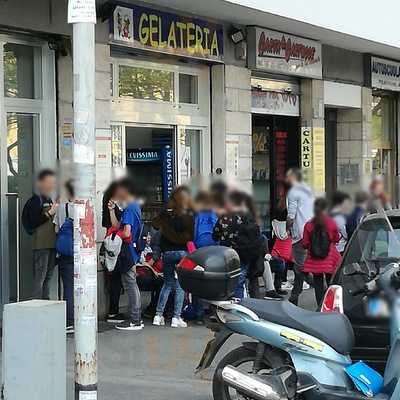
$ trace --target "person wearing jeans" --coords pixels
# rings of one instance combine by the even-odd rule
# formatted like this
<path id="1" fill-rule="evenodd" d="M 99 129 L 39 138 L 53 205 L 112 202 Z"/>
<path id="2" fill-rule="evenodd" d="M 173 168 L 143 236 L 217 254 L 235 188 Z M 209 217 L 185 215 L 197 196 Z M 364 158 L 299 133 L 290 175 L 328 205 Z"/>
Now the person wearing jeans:
<path id="1" fill-rule="evenodd" d="M 184 299 L 184 292 L 179 283 L 176 275 L 175 268 L 180 261 L 187 253 L 187 243 L 193 241 L 194 233 L 194 217 L 191 205 L 191 199 L 190 190 L 185 186 L 178 186 L 172 192 L 166 209 L 161 212 L 153 221 L 153 227 L 161 232 L 160 243 L 160 249 L 162 253 L 164 281 L 160 294 L 158 302 L 155 316 L 153 320 L 153 325 L 160 326 L 165 325 L 163 313 L 171 291 L 175 291 L 173 319 L 172 317 L 171 327 L 176 328 L 186 328 L 187 324 L 181 317 Z"/>
<path id="2" fill-rule="evenodd" d="M 303 178 L 301 170 L 297 168 L 292 168 L 287 171 L 286 178 L 286 182 L 290 189 L 287 195 L 287 220 L 286 224 L 287 230 L 291 234 L 292 242 L 292 253 L 294 264 L 295 279 L 292 292 L 289 301 L 297 306 L 299 297 L 303 289 L 303 284 L 306 277 L 303 271 L 303 268 L 307 253 L 302 244 L 304 226 L 313 216 L 314 197 L 310 188 L 303 182 Z"/>
<path id="3" fill-rule="evenodd" d="M 141 328 L 143 328 L 141 318 L 141 297 L 139 289 L 137 284 L 136 277 L 136 266 L 134 266 L 126 272 L 121 274 L 122 282 L 127 294 L 129 303 L 129 320 L 135 323 L 137 320 L 140 324 Z M 117 325 L 117 329 L 121 329 L 126 325 Z"/>
<path id="4" fill-rule="evenodd" d="M 141 210 L 137 201 L 137 189 L 134 181 L 130 178 L 125 178 L 119 181 L 115 191 L 115 200 L 111 199 L 108 204 L 112 226 L 119 229 L 123 242 L 118 258 L 116 267 L 121 273 L 121 278 L 128 296 L 129 302 L 129 319 L 115 326 L 119 330 L 134 331 L 143 329 L 144 325 L 141 316 L 141 299 L 139 290 L 136 279 L 136 265 L 140 259 L 140 246 L 142 230 Z M 115 213 L 116 206 L 116 199 L 125 205 L 120 222 Z"/>
<path id="5" fill-rule="evenodd" d="M 175 322 L 171 327 L 177 327 L 177 321 L 180 320 L 184 301 L 185 292 L 181 287 L 175 273 L 175 267 L 188 252 L 182 251 L 168 251 L 163 254 L 163 265 L 164 283 L 159 296 L 159 299 L 156 310 L 156 315 L 155 319 L 161 319 L 171 291 L 175 291 L 173 315 L 173 323 L 175 319 Z"/>
<path id="6" fill-rule="evenodd" d="M 53 219 L 59 205 L 53 202 L 51 197 L 56 189 L 56 180 L 54 170 L 45 169 L 39 172 L 36 182 L 36 193 L 25 203 L 22 213 L 22 223 L 27 233 L 32 236 L 33 262 L 33 284 L 32 299 L 50 299 L 50 282 L 54 272 L 55 266 L 55 246 L 56 234 Z"/>
<path id="7" fill-rule="evenodd" d="M 58 259 L 58 263 L 60 275 L 63 283 L 63 300 L 66 301 L 67 333 L 73 333 L 74 329 L 74 264 L 73 257 L 67 256 L 60 256 Z"/>

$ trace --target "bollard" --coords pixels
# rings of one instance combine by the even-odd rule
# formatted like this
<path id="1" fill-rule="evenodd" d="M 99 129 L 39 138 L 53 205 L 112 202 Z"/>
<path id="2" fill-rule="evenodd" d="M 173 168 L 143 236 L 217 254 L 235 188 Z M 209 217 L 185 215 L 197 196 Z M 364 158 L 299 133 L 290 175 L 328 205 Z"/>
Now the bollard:
<path id="1" fill-rule="evenodd" d="M 24 302 L 4 305 L 3 322 L 3 341 L 2 345 L 3 389 L 2 398 L 6 400 L 66 400 L 66 319 L 65 302 L 40 300 L 33 300 Z"/>

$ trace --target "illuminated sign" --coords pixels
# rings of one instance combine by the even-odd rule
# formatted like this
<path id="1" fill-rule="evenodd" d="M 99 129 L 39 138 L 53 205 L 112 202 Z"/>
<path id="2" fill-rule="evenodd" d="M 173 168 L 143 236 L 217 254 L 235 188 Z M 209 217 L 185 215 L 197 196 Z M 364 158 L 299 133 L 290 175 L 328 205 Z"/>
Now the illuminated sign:
<path id="1" fill-rule="evenodd" d="M 168 201 L 173 189 L 174 183 L 174 164 L 173 162 L 174 158 L 173 149 L 169 146 L 165 146 L 162 151 L 163 179 L 163 197 L 164 201 Z"/>
<path id="2" fill-rule="evenodd" d="M 135 149 L 131 150 L 127 150 L 127 161 L 128 163 L 133 162 L 157 162 L 161 160 L 160 152 L 158 150 L 150 149 Z"/>
<path id="3" fill-rule="evenodd" d="M 217 24 L 195 18 L 180 16 L 151 9 L 139 6 L 118 6 L 114 9 L 113 20 L 111 26 L 111 37 L 114 42 L 120 42 L 122 44 L 141 49 L 211 60 L 216 61 L 221 61 L 223 57 L 223 29 L 222 25 Z"/>
<path id="4" fill-rule="evenodd" d="M 251 45 L 249 49 L 249 67 L 256 69 L 263 70 L 280 74 L 291 75 L 321 79 L 322 77 L 322 48 L 319 42 L 288 34 L 258 27 L 251 27 L 249 30 L 249 42 Z"/>

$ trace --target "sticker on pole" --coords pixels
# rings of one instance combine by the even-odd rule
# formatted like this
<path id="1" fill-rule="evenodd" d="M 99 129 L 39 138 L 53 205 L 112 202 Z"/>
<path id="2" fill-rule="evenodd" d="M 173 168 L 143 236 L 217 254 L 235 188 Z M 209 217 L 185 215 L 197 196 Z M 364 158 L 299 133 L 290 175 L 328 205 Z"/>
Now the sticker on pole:
<path id="1" fill-rule="evenodd" d="M 72 24 L 75 23 L 96 23 L 96 7 L 95 0 L 68 0 L 68 23 Z"/>
<path id="2" fill-rule="evenodd" d="M 80 391 L 79 394 L 79 400 L 97 400 L 97 391 Z"/>

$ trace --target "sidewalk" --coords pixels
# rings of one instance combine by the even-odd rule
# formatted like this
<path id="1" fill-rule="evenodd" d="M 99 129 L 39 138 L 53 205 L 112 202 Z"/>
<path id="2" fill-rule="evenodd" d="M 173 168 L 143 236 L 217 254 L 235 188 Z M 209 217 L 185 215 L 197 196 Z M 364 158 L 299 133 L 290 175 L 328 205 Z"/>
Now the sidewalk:
<path id="1" fill-rule="evenodd" d="M 152 327 L 150 321 L 145 321 L 146 325 L 144 330 L 137 332 L 124 332 L 118 331 L 108 324 L 101 323 L 99 327 L 99 357 L 99 399 L 116 400 L 129 400 L 133 399 L 150 400 L 165 400 L 169 399 L 186 400 L 211 400 L 211 382 L 194 374 L 194 370 L 199 362 L 204 348 L 211 335 L 210 331 L 204 327 L 195 326 L 184 329 L 173 329 L 169 327 Z M 67 400 L 73 400 L 73 340 L 69 337 L 67 346 L 68 356 L 68 369 Z"/>

